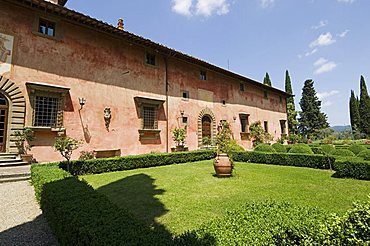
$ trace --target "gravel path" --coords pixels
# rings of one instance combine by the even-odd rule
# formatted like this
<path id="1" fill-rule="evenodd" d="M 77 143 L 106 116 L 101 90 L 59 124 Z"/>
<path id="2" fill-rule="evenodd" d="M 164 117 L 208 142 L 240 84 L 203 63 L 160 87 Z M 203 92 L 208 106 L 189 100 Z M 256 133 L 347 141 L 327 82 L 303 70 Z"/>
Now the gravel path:
<path id="1" fill-rule="evenodd" d="M 18 181 L 20 182 L 4 183 L 0 183 L 0 245 L 38 245 L 58 245 L 36 201 L 33 188 L 28 181 Z"/>

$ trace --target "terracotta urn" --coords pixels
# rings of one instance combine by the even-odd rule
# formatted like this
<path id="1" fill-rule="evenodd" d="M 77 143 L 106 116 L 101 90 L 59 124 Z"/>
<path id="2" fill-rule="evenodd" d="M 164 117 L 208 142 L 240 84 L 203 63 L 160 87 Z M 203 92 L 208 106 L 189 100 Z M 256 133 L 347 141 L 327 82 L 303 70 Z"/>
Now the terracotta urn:
<path id="1" fill-rule="evenodd" d="M 217 177 L 229 177 L 231 176 L 233 167 L 229 158 L 227 154 L 218 154 L 214 160 L 214 167 Z"/>

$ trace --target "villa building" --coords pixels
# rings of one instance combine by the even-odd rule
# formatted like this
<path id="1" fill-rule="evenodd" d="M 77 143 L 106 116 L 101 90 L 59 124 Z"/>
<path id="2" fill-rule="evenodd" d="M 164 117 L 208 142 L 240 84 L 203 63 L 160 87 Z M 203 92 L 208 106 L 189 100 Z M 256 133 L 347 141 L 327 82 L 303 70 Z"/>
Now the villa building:
<path id="1" fill-rule="evenodd" d="M 169 152 L 174 145 L 171 130 L 176 127 L 186 128 L 187 133 L 186 146 L 191 150 L 201 149 L 203 137 L 214 138 L 220 121 L 230 121 L 235 140 L 246 148 L 251 148 L 252 144 L 248 131 L 250 122 L 261 121 L 264 128 L 273 136 L 275 141 L 287 132 L 287 124 L 286 99 L 289 95 L 278 89 L 264 85 L 258 82 L 125 31 L 122 19 L 116 27 L 64 7 L 67 0 L 0 0 L 0 152 L 17 153 L 14 141 L 14 132 L 28 126 L 35 131 L 35 140 L 31 151 L 38 162 L 61 160 L 60 154 L 54 151 L 53 146 L 56 136 L 65 134 L 83 142 L 72 158 L 78 158 L 80 150 L 90 151 L 116 150 L 117 154 L 124 155 L 154 152 Z"/>

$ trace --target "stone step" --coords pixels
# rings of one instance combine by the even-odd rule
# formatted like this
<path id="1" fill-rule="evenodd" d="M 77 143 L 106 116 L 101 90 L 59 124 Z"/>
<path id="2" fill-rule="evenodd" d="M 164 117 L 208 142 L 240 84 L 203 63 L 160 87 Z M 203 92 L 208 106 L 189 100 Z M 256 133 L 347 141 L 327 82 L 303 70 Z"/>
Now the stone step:
<path id="1" fill-rule="evenodd" d="M 28 163 L 23 161 L 20 159 L 16 159 L 9 161 L 10 160 L 6 161 L 0 161 L 0 171 L 1 173 L 1 168 L 7 167 L 20 166 L 25 166 L 29 165 Z"/>
<path id="2" fill-rule="evenodd" d="M 21 166 L 17 166 L 1 167 L 0 170 L 0 179 L 15 178 L 25 177 L 29 177 L 31 174 L 30 165 L 25 165 Z"/>
<path id="3" fill-rule="evenodd" d="M 12 182 L 23 181 L 30 180 L 31 178 L 30 174 L 29 176 L 12 177 L 10 178 L 0 178 L 0 183 L 7 183 Z"/>
<path id="4" fill-rule="evenodd" d="M 5 159 L 14 159 L 18 157 L 18 154 L 11 154 L 7 153 L 9 154 L 4 153 L 0 153 L 0 160 Z"/>

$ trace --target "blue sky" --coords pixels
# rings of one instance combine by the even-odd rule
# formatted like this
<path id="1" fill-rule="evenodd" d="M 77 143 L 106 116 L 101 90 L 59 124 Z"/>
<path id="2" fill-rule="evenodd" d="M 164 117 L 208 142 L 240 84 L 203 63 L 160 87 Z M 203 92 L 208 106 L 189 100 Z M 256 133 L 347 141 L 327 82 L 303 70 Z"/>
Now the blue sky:
<path id="1" fill-rule="evenodd" d="M 268 71 L 274 87 L 284 89 L 285 72 L 287 68 L 291 75 L 297 106 L 298 106 L 304 81 L 309 78 L 315 80 L 315 87 L 322 102 L 322 109 L 327 115 L 331 125 L 349 124 L 348 102 L 351 88 L 358 94 L 360 75 L 364 75 L 370 88 L 370 14 L 370 1 L 366 0 L 159 0 L 139 0 L 131 1 L 109 0 L 69 0 L 66 7 L 115 25 L 121 16 L 124 20 L 126 30 L 196 57 L 221 67 L 227 68 L 229 59 L 230 70 L 261 82 Z"/>

